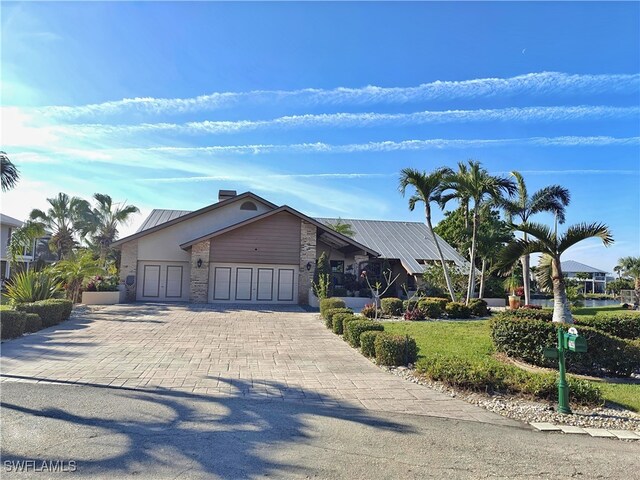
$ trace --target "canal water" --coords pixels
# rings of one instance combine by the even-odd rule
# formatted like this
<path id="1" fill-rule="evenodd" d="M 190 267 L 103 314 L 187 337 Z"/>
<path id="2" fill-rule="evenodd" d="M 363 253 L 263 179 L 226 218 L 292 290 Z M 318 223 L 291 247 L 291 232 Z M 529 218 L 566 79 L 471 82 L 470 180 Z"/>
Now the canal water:
<path id="1" fill-rule="evenodd" d="M 609 300 L 600 300 L 586 299 L 581 301 L 585 307 L 592 307 L 615 306 L 620 305 L 620 301 L 608 299 Z M 531 299 L 531 303 L 535 305 L 540 305 L 544 308 L 553 308 L 553 299 Z"/>

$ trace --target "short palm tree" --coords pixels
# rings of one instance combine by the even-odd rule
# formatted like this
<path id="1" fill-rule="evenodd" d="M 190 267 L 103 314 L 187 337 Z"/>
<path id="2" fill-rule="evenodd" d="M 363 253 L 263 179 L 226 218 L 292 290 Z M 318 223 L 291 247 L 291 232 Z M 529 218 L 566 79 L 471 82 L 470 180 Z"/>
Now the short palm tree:
<path id="1" fill-rule="evenodd" d="M 551 229 L 544 225 L 536 223 L 524 223 L 513 227 L 535 239 L 518 239 L 507 245 L 501 253 L 499 262 L 501 270 L 506 271 L 512 269 L 522 256 L 537 253 L 542 253 L 545 260 L 550 263 L 551 271 L 551 280 L 554 298 L 553 321 L 561 323 L 573 323 L 572 317 L 566 291 L 566 286 L 561 267 L 561 255 L 572 246 L 586 239 L 596 237 L 601 239 L 603 243 L 607 247 L 613 243 L 613 238 L 609 229 L 604 223 L 583 223 L 570 226 L 564 234 L 559 237 Z"/>
<path id="2" fill-rule="evenodd" d="M 456 199 L 465 210 L 470 208 L 469 202 L 473 202 L 472 213 L 472 231 L 470 257 L 470 265 L 466 301 L 467 305 L 474 295 L 475 283 L 478 228 L 481 210 L 485 204 L 499 204 L 505 193 L 509 196 L 513 195 L 517 188 L 513 181 L 505 177 L 491 175 L 481 166 L 480 162 L 469 160 L 466 164 L 461 162 L 457 173 L 449 175 L 442 186 L 442 190 L 451 192 L 441 194 L 439 203 L 443 208 L 449 200 Z"/>
<path id="3" fill-rule="evenodd" d="M 7 191 L 14 188 L 20 176 L 18 170 L 13 163 L 9 160 L 8 156 L 5 151 L 0 151 L 0 159 L 1 165 L 0 169 L 1 177 L 1 185 L 2 191 Z"/>
<path id="4" fill-rule="evenodd" d="M 101 262 L 104 264 L 111 245 L 118 237 L 118 227 L 122 224 L 126 224 L 134 213 L 139 213 L 139 209 L 135 205 L 114 204 L 110 195 L 96 193 L 93 197 L 96 202 L 96 206 L 91 211 L 85 226 L 85 230 L 91 235 L 92 242 L 98 249 Z"/>
<path id="5" fill-rule="evenodd" d="M 406 168 L 401 171 L 399 186 L 400 193 L 404 196 L 407 188 L 412 186 L 416 191 L 409 199 L 409 208 L 412 212 L 418 202 L 424 202 L 426 225 L 432 237 L 441 262 L 448 291 L 452 301 L 455 301 L 455 296 L 452 285 L 446 262 L 441 249 L 438 238 L 433 229 L 431 214 L 431 203 L 438 203 L 442 190 L 442 186 L 445 178 L 453 173 L 449 168 L 440 168 L 430 173 L 422 172 L 415 169 Z"/>
<path id="6" fill-rule="evenodd" d="M 59 193 L 57 197 L 47 199 L 51 207 L 45 212 L 36 208 L 30 212 L 30 219 L 41 224 L 43 228 L 49 229 L 52 233 L 52 237 L 50 241 L 50 248 L 57 253 L 60 259 L 68 257 L 76 243 L 75 237 L 83 233 L 90 211 L 90 206 L 87 201 L 76 197 L 70 197 L 64 193 Z"/>
<path id="7" fill-rule="evenodd" d="M 355 232 L 350 224 L 345 222 L 339 217 L 335 222 L 327 222 L 326 225 L 336 232 L 349 237 L 353 237 L 355 234 Z"/>
<path id="8" fill-rule="evenodd" d="M 559 223 L 564 223 L 565 217 L 565 207 L 569 204 L 570 198 L 570 194 L 567 189 L 558 185 L 552 185 L 541 189 L 529 196 L 524 179 L 519 172 L 514 171 L 510 173 L 516 179 L 517 189 L 517 193 L 514 199 L 504 198 L 499 201 L 499 206 L 504 210 L 507 222 L 513 223 L 514 218 L 518 218 L 522 224 L 529 222 L 531 216 L 541 212 L 547 212 L 556 213 Z M 530 255 L 524 255 L 521 259 L 523 271 L 523 276 L 525 304 L 530 304 Z M 526 232 L 523 239 L 527 240 Z"/>
<path id="9" fill-rule="evenodd" d="M 624 275 L 629 276 L 634 278 L 634 283 L 636 291 L 640 292 L 640 257 L 636 257 L 629 256 L 618 259 L 618 265 L 621 269 Z"/>
<path id="10" fill-rule="evenodd" d="M 63 284 L 69 298 L 72 302 L 76 303 L 80 301 L 83 283 L 87 280 L 94 276 L 100 275 L 104 275 L 106 272 L 104 268 L 100 266 L 98 260 L 95 260 L 92 253 L 86 250 L 81 250 L 71 254 L 65 259 L 57 262 L 53 265 L 52 270 L 58 280 Z"/>

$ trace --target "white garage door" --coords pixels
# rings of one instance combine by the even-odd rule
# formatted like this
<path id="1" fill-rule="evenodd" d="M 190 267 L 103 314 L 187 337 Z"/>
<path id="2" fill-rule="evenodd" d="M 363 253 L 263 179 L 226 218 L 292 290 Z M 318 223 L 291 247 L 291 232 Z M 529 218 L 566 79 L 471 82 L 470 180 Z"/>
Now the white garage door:
<path id="1" fill-rule="evenodd" d="M 137 300 L 144 301 L 189 301 L 189 263 L 185 262 L 164 262 L 142 261 L 138 263 Z"/>
<path id="2" fill-rule="evenodd" d="M 221 302 L 238 303 L 285 303 L 296 304 L 298 288 L 297 281 L 297 265 L 245 264 L 222 264 L 218 263 L 210 265 L 209 290 L 209 301 L 213 303 Z"/>

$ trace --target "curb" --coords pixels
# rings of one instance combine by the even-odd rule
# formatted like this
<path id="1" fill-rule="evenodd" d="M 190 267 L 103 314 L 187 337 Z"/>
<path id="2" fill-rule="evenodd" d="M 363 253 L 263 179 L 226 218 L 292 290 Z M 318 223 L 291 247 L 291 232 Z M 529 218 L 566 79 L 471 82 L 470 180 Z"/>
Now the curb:
<path id="1" fill-rule="evenodd" d="M 546 422 L 532 422 L 528 423 L 538 431 L 543 432 L 561 432 L 567 434 L 591 435 L 591 437 L 612 438 L 623 440 L 640 440 L 640 435 L 632 431 L 626 430 L 610 430 L 599 428 L 585 428 L 573 426 L 562 425 L 558 425 Z"/>

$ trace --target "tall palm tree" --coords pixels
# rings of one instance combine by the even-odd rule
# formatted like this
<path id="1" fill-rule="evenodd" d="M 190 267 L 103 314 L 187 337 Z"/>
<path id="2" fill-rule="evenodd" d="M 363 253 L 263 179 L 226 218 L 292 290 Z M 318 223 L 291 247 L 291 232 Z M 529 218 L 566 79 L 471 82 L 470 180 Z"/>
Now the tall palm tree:
<path id="1" fill-rule="evenodd" d="M 567 189 L 558 185 L 553 185 L 542 188 L 529 196 L 524 179 L 520 173 L 512 170 L 511 175 L 516 178 L 517 192 L 515 199 L 510 199 L 504 198 L 499 201 L 499 206 L 504 210 L 507 222 L 513 223 L 514 218 L 518 218 L 521 223 L 528 223 L 531 216 L 541 212 L 556 213 L 559 223 L 564 223 L 565 217 L 565 207 L 570 203 L 570 194 Z M 530 255 L 524 255 L 521 259 L 523 271 L 523 276 L 525 304 L 530 304 Z M 522 236 L 527 240 L 527 233 Z"/>
<path id="2" fill-rule="evenodd" d="M 93 242 L 98 248 L 101 262 L 104 264 L 111 245 L 118 237 L 118 227 L 128 222 L 133 214 L 140 212 L 137 206 L 113 203 L 112 199 L 109 195 L 97 193 L 93 197 L 96 202 L 96 206 L 92 208 L 87 222 L 85 226 L 86 232 L 90 234 Z"/>
<path id="3" fill-rule="evenodd" d="M 514 228 L 535 238 L 534 240 L 518 239 L 507 245 L 500 255 L 500 267 L 503 271 L 511 269 L 524 254 L 543 253 L 543 264 L 546 262 L 550 263 L 551 271 L 551 280 L 554 298 L 553 322 L 573 323 L 570 307 L 567 297 L 565 281 L 561 267 L 561 255 L 572 246 L 586 239 L 596 237 L 600 238 L 606 248 L 613 243 L 613 238 L 609 229 L 604 223 L 583 223 L 570 226 L 564 234 L 559 237 L 551 229 L 544 225 L 536 223 L 525 223 L 514 227 Z"/>
<path id="4" fill-rule="evenodd" d="M 14 188 L 20 176 L 19 171 L 15 166 L 9 159 L 5 151 L 0 151 L 0 160 L 1 164 L 0 168 L 1 184 L 2 191 L 7 191 Z"/>
<path id="5" fill-rule="evenodd" d="M 636 257 L 629 256 L 618 259 L 618 265 L 621 269 L 624 275 L 634 277 L 635 291 L 640 292 L 640 257 Z"/>
<path id="6" fill-rule="evenodd" d="M 42 227 L 52 231 L 52 237 L 50 241 L 50 249 L 58 254 L 59 259 L 63 259 L 67 257 L 71 254 L 73 248 L 76 244 L 76 236 L 83 234 L 90 211 L 90 206 L 87 201 L 76 197 L 70 197 L 64 193 L 59 193 L 57 197 L 46 199 L 51 207 L 45 212 L 38 209 L 33 209 L 30 214 L 30 219 L 41 224 Z"/>
<path id="7" fill-rule="evenodd" d="M 466 165 L 460 161 L 458 172 L 447 177 L 442 187 L 443 191 L 450 190 L 452 192 L 441 194 L 439 203 L 443 207 L 449 201 L 456 198 L 463 208 L 470 208 L 469 202 L 473 202 L 472 213 L 472 238 L 470 254 L 470 265 L 466 301 L 467 305 L 474 295 L 475 285 L 477 242 L 478 228 L 481 208 L 487 203 L 496 204 L 503 198 L 503 194 L 512 195 L 516 192 L 516 184 L 508 178 L 490 175 L 487 170 L 482 167 L 480 162 L 469 160 Z"/>
<path id="8" fill-rule="evenodd" d="M 438 238 L 433 229 L 431 215 L 431 202 L 438 202 L 442 191 L 442 186 L 445 178 L 453 173 L 449 168 L 444 167 L 437 169 L 431 173 L 421 172 L 415 169 L 407 168 L 403 169 L 400 176 L 399 187 L 400 192 L 404 196 L 407 188 L 411 186 L 415 189 L 415 193 L 409 198 L 409 208 L 412 212 L 418 202 L 424 202 L 426 225 L 432 237 L 438 253 L 442 266 L 448 291 L 452 301 L 456 300 L 448 270 L 439 242 Z"/>

